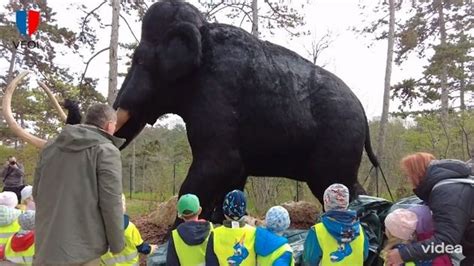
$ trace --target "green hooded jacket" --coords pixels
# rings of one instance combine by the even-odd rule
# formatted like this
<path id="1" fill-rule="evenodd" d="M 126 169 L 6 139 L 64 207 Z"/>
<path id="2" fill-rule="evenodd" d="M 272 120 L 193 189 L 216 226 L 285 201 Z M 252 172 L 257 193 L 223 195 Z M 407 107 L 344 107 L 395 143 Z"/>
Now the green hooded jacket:
<path id="1" fill-rule="evenodd" d="M 35 172 L 33 191 L 33 196 L 36 203 L 36 246 L 35 263 L 39 265 L 48 264 L 63 264 L 82 263 L 98 258 L 109 250 L 113 253 L 119 253 L 124 247 L 124 237 L 123 212 L 121 199 L 122 189 L 122 174 L 121 155 L 118 148 L 125 140 L 117 138 L 94 126 L 86 125 L 66 125 L 62 132 L 54 139 L 46 144 L 41 153 Z"/>

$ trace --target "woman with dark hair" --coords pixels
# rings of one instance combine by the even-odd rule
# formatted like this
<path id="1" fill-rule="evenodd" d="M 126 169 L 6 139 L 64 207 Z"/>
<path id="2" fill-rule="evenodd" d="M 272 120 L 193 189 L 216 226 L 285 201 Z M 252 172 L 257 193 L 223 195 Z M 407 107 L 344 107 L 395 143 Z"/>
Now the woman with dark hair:
<path id="1" fill-rule="evenodd" d="M 390 250 L 387 255 L 387 265 L 399 265 L 405 262 L 431 259 L 446 253 L 456 251 L 461 245 L 465 258 L 460 265 L 474 265 L 474 180 L 468 178 L 471 170 L 467 164 L 458 160 L 436 160 L 432 154 L 419 152 L 405 157 L 401 161 L 401 168 L 414 189 L 414 193 L 428 205 L 433 213 L 434 231 L 433 237 L 419 242 L 407 245 L 402 248 Z"/>
<path id="2" fill-rule="evenodd" d="M 24 182 L 24 169 L 22 165 L 18 162 L 14 156 L 10 156 L 6 162 L 3 170 L 2 171 L 1 175 L 3 179 L 3 191 L 10 191 L 16 194 L 18 198 L 18 202 L 21 202 L 21 190 L 25 187 Z"/>

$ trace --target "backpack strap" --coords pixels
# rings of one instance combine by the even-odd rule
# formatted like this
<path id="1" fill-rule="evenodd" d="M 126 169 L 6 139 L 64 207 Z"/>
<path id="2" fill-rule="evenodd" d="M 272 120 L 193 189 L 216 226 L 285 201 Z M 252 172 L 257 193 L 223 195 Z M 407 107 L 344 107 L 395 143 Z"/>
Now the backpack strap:
<path id="1" fill-rule="evenodd" d="M 467 178 L 460 178 L 446 179 L 437 183 L 432 189 L 432 191 L 438 187 L 447 184 L 460 183 L 467 184 L 471 185 L 474 189 L 474 176 L 470 176 Z M 471 219 L 470 221 L 473 225 L 474 223 L 474 219 Z"/>
<path id="2" fill-rule="evenodd" d="M 432 191 L 438 187 L 442 185 L 448 184 L 459 183 L 470 184 L 473 188 L 474 186 L 474 176 L 470 176 L 467 178 L 458 178 L 446 179 L 437 183 L 434 187 L 433 185 Z"/>

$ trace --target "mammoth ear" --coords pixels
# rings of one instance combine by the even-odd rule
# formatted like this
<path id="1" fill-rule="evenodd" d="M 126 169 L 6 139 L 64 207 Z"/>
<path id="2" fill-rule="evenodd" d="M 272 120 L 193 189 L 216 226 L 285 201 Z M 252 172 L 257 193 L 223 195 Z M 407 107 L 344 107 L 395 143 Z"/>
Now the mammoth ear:
<path id="1" fill-rule="evenodd" d="M 200 64 L 202 52 L 201 49 L 201 34 L 196 26 L 187 22 L 181 22 L 174 26 L 166 33 L 163 42 L 157 47 L 157 55 L 159 74 L 162 78 L 169 81 L 173 81 L 183 77 L 194 71 Z"/>

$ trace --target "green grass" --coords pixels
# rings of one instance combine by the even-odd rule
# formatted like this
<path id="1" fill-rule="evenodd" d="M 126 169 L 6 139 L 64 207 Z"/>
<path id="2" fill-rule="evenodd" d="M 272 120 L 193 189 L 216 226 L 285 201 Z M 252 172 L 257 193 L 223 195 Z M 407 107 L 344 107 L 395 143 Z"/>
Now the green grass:
<path id="1" fill-rule="evenodd" d="M 147 201 L 135 199 L 127 199 L 127 214 L 132 218 L 136 218 L 145 215 L 149 214 L 156 208 L 157 202 L 153 201 Z"/>

